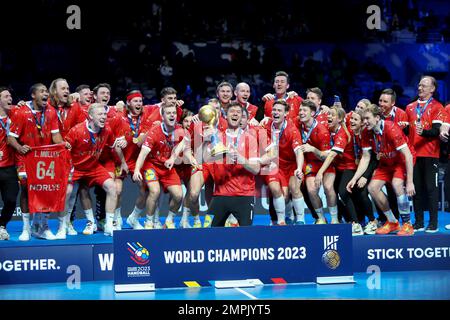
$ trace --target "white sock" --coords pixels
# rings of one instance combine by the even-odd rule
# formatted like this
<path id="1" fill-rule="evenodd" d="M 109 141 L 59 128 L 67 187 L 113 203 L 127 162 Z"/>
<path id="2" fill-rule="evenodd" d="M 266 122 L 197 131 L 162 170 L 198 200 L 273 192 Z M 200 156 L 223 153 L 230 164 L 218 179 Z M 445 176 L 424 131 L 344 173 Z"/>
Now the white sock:
<path id="1" fill-rule="evenodd" d="M 93 223 L 95 223 L 95 220 L 93 210 L 91 207 L 90 209 L 84 210 L 84 212 L 86 216 L 87 220 Z"/>
<path id="2" fill-rule="evenodd" d="M 159 212 L 159 207 L 156 207 L 155 210 L 154 215 L 154 219 L 157 220 L 159 219 L 160 211 Z"/>
<path id="3" fill-rule="evenodd" d="M 319 219 L 323 220 L 325 219 L 323 213 L 323 209 L 321 208 L 315 208 L 315 210 L 319 218 Z"/>
<path id="4" fill-rule="evenodd" d="M 296 221 L 306 222 L 305 221 L 305 217 L 304 212 L 306 205 L 306 204 L 303 197 L 302 198 L 294 199 L 292 201 L 294 207 L 297 214 L 297 218 Z"/>
<path id="5" fill-rule="evenodd" d="M 391 210 L 389 210 L 385 212 L 384 213 L 386 217 L 389 222 L 394 223 L 398 222 L 398 221 L 395 217 Z"/>
<path id="6" fill-rule="evenodd" d="M 176 217 L 176 213 L 173 212 L 169 210 L 166 220 L 166 222 L 173 222 L 173 219 L 175 215 Z"/>
<path id="7" fill-rule="evenodd" d="M 146 215 L 146 221 L 153 221 L 154 219 L 154 215 Z"/>
<path id="8" fill-rule="evenodd" d="M 112 224 L 115 216 L 115 213 L 110 213 L 106 212 L 106 224 Z"/>
<path id="9" fill-rule="evenodd" d="M 135 206 L 132 213 L 130 214 L 133 215 L 136 217 L 140 217 L 140 216 L 144 210 L 145 209 L 141 209 L 136 206 Z"/>
<path id="10" fill-rule="evenodd" d="M 60 225 L 66 226 L 66 218 L 67 216 L 71 217 L 70 216 L 69 214 L 65 214 L 64 212 L 58 214 L 58 218 Z"/>
<path id="11" fill-rule="evenodd" d="M 292 219 L 293 221 L 294 217 L 294 213 L 293 208 L 294 210 L 293 201 L 294 200 L 289 200 L 285 205 L 285 210 L 286 216 Z M 297 208 L 296 210 L 297 214 L 298 214 Z"/>
<path id="12" fill-rule="evenodd" d="M 115 212 L 114 221 L 116 221 L 120 219 L 121 219 L 121 207 L 119 207 L 115 209 Z"/>
<path id="13" fill-rule="evenodd" d="M 286 208 L 284 196 L 281 196 L 277 198 L 273 198 L 273 202 L 274 208 L 276 212 L 277 216 L 277 221 L 278 223 L 286 221 L 285 220 L 285 212 Z"/>
<path id="14" fill-rule="evenodd" d="M 337 221 L 338 219 L 338 207 L 336 206 L 330 206 L 329 209 L 332 220 L 333 221 Z"/>
<path id="15" fill-rule="evenodd" d="M 28 213 L 22 213 L 23 227 L 23 229 L 25 229 L 29 230 L 30 228 L 30 214 Z"/>
<path id="16" fill-rule="evenodd" d="M 191 213 L 191 210 L 187 207 L 183 207 L 182 220 L 188 220 L 189 217 Z"/>

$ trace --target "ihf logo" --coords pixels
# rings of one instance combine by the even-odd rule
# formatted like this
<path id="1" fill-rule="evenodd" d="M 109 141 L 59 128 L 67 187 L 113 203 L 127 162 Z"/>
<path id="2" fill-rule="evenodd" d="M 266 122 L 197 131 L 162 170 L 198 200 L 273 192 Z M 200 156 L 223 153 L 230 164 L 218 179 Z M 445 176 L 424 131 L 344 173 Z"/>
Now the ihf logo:
<path id="1" fill-rule="evenodd" d="M 127 242 L 128 247 L 128 251 L 132 254 L 130 257 L 136 264 L 143 266 L 143 265 L 147 265 L 149 262 L 149 253 L 147 249 L 142 246 L 139 242 Z"/>
<path id="2" fill-rule="evenodd" d="M 340 256 L 337 250 L 337 245 L 339 238 L 339 236 L 325 236 L 323 237 L 324 245 L 324 253 L 322 256 L 322 262 L 329 268 L 334 270 L 335 269 L 340 265 Z"/>

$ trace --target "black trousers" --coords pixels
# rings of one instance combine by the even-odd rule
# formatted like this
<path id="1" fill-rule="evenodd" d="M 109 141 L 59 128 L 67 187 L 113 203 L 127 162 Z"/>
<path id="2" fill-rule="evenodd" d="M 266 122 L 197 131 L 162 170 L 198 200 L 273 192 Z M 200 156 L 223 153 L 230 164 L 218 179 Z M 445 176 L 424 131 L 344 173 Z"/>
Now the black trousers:
<path id="1" fill-rule="evenodd" d="M 446 170 L 445 172 L 444 183 L 445 201 L 447 201 L 448 206 L 449 206 L 447 210 L 450 211 L 450 161 L 448 161 L 447 164 Z"/>
<path id="2" fill-rule="evenodd" d="M 17 197 L 19 192 L 19 187 L 16 169 L 15 166 L 11 166 L 7 167 L 0 167 L 0 191 L 3 203 L 4 203 L 3 208 L 0 215 L 0 225 L 5 227 L 11 219 L 15 210 L 16 206 Z"/>
<path id="3" fill-rule="evenodd" d="M 229 215 L 232 214 L 235 216 L 238 221 L 240 226 L 248 226 L 252 225 L 253 220 L 254 208 L 254 196 L 214 196 L 209 209 L 209 213 L 213 214 L 214 218 L 212 222 L 212 227 L 223 227 Z"/>
<path id="4" fill-rule="evenodd" d="M 95 186 L 94 189 L 94 193 L 96 197 L 96 216 L 97 222 L 106 218 L 106 212 L 105 208 L 106 200 L 106 192 L 103 188 L 99 186 Z"/>
<path id="5" fill-rule="evenodd" d="M 437 226 L 438 218 L 439 187 L 438 184 L 438 172 L 439 158 L 417 157 L 414 169 L 413 177 L 416 194 L 413 198 L 415 217 L 416 223 L 423 224 L 424 218 L 424 211 L 428 209 L 430 213 L 430 224 L 433 224 Z"/>
<path id="6" fill-rule="evenodd" d="M 348 170 L 340 171 L 336 170 L 336 177 L 334 183 L 334 188 L 336 192 L 339 196 L 340 200 L 344 206 L 340 211 L 343 210 L 344 217 L 346 221 L 350 222 L 358 222 L 358 218 L 354 203 L 350 193 L 346 189 L 347 183 L 354 177 L 355 170 Z M 348 214 L 348 216 L 345 215 Z"/>
<path id="7" fill-rule="evenodd" d="M 365 219 L 366 216 L 370 222 L 376 218 L 374 216 L 372 202 L 369 197 L 368 186 L 370 179 L 363 188 L 358 188 L 356 185 L 352 190 L 351 196 L 357 212 L 358 220 L 362 223 Z"/>

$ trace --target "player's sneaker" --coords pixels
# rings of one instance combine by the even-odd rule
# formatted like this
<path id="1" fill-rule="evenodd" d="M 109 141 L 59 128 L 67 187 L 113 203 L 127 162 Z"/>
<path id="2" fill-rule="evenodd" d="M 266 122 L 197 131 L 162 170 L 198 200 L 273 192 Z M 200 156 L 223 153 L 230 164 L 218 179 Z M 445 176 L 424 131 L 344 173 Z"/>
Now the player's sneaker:
<path id="1" fill-rule="evenodd" d="M 364 232 L 366 234 L 371 235 L 375 234 L 375 233 L 377 229 L 377 221 L 375 220 L 371 221 L 370 220 L 366 226 L 365 225 Z"/>
<path id="2" fill-rule="evenodd" d="M 97 230 L 100 231 L 104 231 L 105 226 L 106 222 L 106 219 L 101 219 L 97 221 Z"/>
<path id="3" fill-rule="evenodd" d="M 31 232 L 30 228 L 24 228 L 18 239 L 20 241 L 29 241 L 31 237 Z"/>
<path id="4" fill-rule="evenodd" d="M 379 235 L 383 235 L 395 232 L 400 231 L 400 225 L 398 221 L 394 223 L 392 222 L 387 221 L 382 227 L 378 228 L 377 229 L 375 233 Z"/>
<path id="5" fill-rule="evenodd" d="M 98 229 L 96 222 L 88 221 L 83 231 L 83 234 L 86 235 L 91 235 L 95 233 Z"/>
<path id="6" fill-rule="evenodd" d="M 112 221 L 108 221 L 105 223 L 104 230 L 104 235 L 107 236 L 113 236 L 114 228 L 113 222 Z"/>
<path id="7" fill-rule="evenodd" d="M 352 236 L 357 236 L 364 235 L 364 232 L 362 226 L 358 223 L 353 223 L 352 226 Z"/>
<path id="8" fill-rule="evenodd" d="M 121 230 L 121 225 L 119 221 L 117 220 L 118 221 L 113 221 L 113 227 L 114 231 L 119 230 Z"/>
<path id="9" fill-rule="evenodd" d="M 287 216 L 285 217 L 285 221 L 287 225 L 294 225 L 296 223 L 295 218 L 295 216 L 291 215 L 293 216 Z"/>
<path id="10" fill-rule="evenodd" d="M 207 228 L 211 227 L 212 220 L 211 216 L 207 214 L 206 216 L 205 214 L 204 223 L 203 227 L 205 228 Z"/>
<path id="11" fill-rule="evenodd" d="M 66 226 L 65 224 L 60 225 L 57 232 L 55 236 L 55 239 L 59 240 L 63 240 L 66 239 L 67 235 Z"/>
<path id="12" fill-rule="evenodd" d="M 78 233 L 74 228 L 72 223 L 70 222 L 68 222 L 66 230 L 67 234 L 67 235 L 74 236 L 78 234 Z"/>
<path id="13" fill-rule="evenodd" d="M 340 221 L 336 218 L 332 218 L 331 220 L 331 224 L 340 224 Z"/>
<path id="14" fill-rule="evenodd" d="M 163 225 L 161 223 L 159 219 L 157 219 L 156 221 L 155 219 L 154 225 L 154 229 L 163 229 Z"/>
<path id="15" fill-rule="evenodd" d="M 411 223 L 408 222 L 403 224 L 400 230 L 397 234 L 399 236 L 407 236 L 414 235 L 414 229 Z"/>
<path id="16" fill-rule="evenodd" d="M 277 224 L 275 225 L 280 226 L 286 226 L 287 225 L 285 221 L 280 221 L 282 222 L 277 222 Z"/>
<path id="17" fill-rule="evenodd" d="M 4 226 L 0 226 L 0 240 L 8 240 L 10 239 L 10 235 L 9 234 Z"/>
<path id="18" fill-rule="evenodd" d="M 425 231 L 425 229 L 423 223 L 416 223 L 418 222 L 414 223 L 413 228 L 415 232 L 420 232 Z"/>
<path id="19" fill-rule="evenodd" d="M 320 219 L 316 219 L 314 224 L 327 224 L 327 222 L 325 218 L 323 219 L 322 219 L 318 218 Z"/>
<path id="20" fill-rule="evenodd" d="M 176 229 L 175 224 L 173 221 L 172 219 L 172 221 L 168 221 L 166 220 L 164 225 L 163 228 L 166 229 Z"/>
<path id="21" fill-rule="evenodd" d="M 425 230 L 426 233 L 435 233 L 439 231 L 439 229 L 437 225 L 436 224 L 430 223 Z"/>
<path id="22" fill-rule="evenodd" d="M 145 228 L 141 225 L 139 221 L 134 214 L 130 214 L 126 221 L 128 225 L 132 227 L 135 230 L 141 230 Z"/>
<path id="23" fill-rule="evenodd" d="M 154 229 L 154 224 L 153 220 L 149 220 L 147 218 L 144 225 L 144 229 L 145 229 L 149 230 Z"/>
<path id="24" fill-rule="evenodd" d="M 450 224 L 449 224 L 445 226 L 445 229 L 450 230 Z"/>
<path id="25" fill-rule="evenodd" d="M 51 231 L 48 226 L 49 225 L 44 225 L 39 228 L 38 237 L 38 238 L 48 240 L 55 240 L 57 239 L 53 233 Z"/>
<path id="26" fill-rule="evenodd" d="M 305 225 L 306 224 L 305 221 L 301 220 L 297 220 L 295 223 L 295 225 Z"/>
<path id="27" fill-rule="evenodd" d="M 188 220 L 186 219 L 182 219 L 180 222 L 179 228 L 183 229 L 187 229 L 191 228 L 191 225 L 190 225 Z"/>
<path id="28" fill-rule="evenodd" d="M 200 219 L 194 219 L 194 223 L 193 228 L 202 228 L 202 224 Z"/>

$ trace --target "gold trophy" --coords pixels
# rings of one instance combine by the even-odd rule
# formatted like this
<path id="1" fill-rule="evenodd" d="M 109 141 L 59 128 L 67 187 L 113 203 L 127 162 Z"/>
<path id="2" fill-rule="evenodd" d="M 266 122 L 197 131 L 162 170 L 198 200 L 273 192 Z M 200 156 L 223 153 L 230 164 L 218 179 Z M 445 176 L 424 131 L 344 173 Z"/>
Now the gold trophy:
<path id="1" fill-rule="evenodd" d="M 209 105 L 203 105 L 199 110 L 198 114 L 200 121 L 214 128 L 217 128 L 219 117 L 217 110 L 213 106 Z M 211 156 L 215 157 L 219 155 L 225 154 L 229 152 L 229 150 L 219 139 L 216 131 L 211 137 Z"/>

